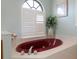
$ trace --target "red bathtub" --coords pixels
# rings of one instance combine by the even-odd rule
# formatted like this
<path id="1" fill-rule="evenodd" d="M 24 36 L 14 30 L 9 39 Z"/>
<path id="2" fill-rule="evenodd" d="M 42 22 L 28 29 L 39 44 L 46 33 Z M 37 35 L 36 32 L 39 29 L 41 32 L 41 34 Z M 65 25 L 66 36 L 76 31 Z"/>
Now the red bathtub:
<path id="1" fill-rule="evenodd" d="M 62 43 L 63 42 L 59 39 L 47 38 L 45 39 L 41 39 L 27 42 L 25 42 L 21 44 L 16 47 L 16 51 L 18 52 L 25 51 L 23 52 L 28 53 L 29 48 L 32 46 L 33 46 L 32 52 L 34 52 L 35 49 L 37 52 L 47 51 L 46 50 L 54 48 L 60 46 Z"/>

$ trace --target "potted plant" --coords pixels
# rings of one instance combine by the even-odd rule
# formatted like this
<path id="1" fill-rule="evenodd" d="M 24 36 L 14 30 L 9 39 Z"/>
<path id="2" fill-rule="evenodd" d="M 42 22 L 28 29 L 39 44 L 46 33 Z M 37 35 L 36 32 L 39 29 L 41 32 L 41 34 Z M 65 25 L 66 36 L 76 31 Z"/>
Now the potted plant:
<path id="1" fill-rule="evenodd" d="M 46 32 L 48 37 L 49 28 L 50 29 L 54 30 L 52 31 L 53 33 L 53 38 L 55 38 L 56 34 L 57 21 L 57 17 L 55 16 L 53 17 L 51 16 L 47 18 L 46 23 Z"/>

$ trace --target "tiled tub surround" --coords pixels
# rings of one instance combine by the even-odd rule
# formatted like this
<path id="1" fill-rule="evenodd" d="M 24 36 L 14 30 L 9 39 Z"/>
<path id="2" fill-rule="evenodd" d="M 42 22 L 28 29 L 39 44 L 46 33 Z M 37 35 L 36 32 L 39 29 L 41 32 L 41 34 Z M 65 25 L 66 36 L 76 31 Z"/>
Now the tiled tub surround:
<path id="1" fill-rule="evenodd" d="M 39 52 L 35 55 L 33 53 L 30 55 L 29 56 L 26 52 L 24 55 L 22 55 L 18 52 L 16 52 L 16 47 L 20 44 L 27 41 L 27 42 L 30 41 L 39 39 L 43 39 L 46 37 L 39 37 L 41 38 L 36 38 L 24 39 L 18 38 L 15 40 L 13 40 L 12 48 L 13 46 L 12 53 L 12 59 L 76 59 L 76 38 L 74 37 L 56 37 L 59 39 L 63 42 L 63 44 L 59 46 L 45 51 Z"/>

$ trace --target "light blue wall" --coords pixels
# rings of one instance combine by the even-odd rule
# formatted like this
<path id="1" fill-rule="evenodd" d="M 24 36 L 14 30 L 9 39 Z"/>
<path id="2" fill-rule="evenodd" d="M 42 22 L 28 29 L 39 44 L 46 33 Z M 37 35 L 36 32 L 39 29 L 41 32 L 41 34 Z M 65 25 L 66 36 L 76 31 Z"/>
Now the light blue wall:
<path id="1" fill-rule="evenodd" d="M 1 17 L 1 31 L 3 31 L 16 32 L 19 36 L 21 33 L 21 7 L 25 0 L 2 0 L 1 3 L 1 11 L 2 9 L 1 13 L 2 11 L 1 15 L 2 19 Z M 51 0 L 39 0 L 42 4 L 44 7 L 46 12 L 46 16 L 49 16 L 51 12 L 51 8 L 50 10 L 51 6 L 51 3 L 50 5 Z"/>
<path id="2" fill-rule="evenodd" d="M 18 4 L 19 4 L 18 0 L 2 0 L 1 3 L 1 13 L 2 11 L 1 16 L 1 31 L 6 31 L 19 33 L 20 27 L 19 29 L 20 21 L 20 13 L 18 7 L 19 9 Z"/>
<path id="3" fill-rule="evenodd" d="M 50 16 L 52 11 L 52 7 L 51 9 L 52 5 L 50 4 L 52 4 L 51 0 L 39 0 L 42 4 L 44 7 L 46 13 L 46 17 Z"/>
<path id="4" fill-rule="evenodd" d="M 57 35 L 64 35 L 73 36 L 71 35 L 75 36 L 74 35 L 76 36 L 76 9 L 77 11 L 76 4 L 76 0 L 68 0 L 68 15 L 69 16 L 65 17 L 58 18 L 58 22 Z M 56 7 L 56 3 L 55 5 L 56 1 L 57 0 L 52 0 L 52 15 L 55 16 L 55 13 L 53 13 L 57 11 L 55 9 Z"/>

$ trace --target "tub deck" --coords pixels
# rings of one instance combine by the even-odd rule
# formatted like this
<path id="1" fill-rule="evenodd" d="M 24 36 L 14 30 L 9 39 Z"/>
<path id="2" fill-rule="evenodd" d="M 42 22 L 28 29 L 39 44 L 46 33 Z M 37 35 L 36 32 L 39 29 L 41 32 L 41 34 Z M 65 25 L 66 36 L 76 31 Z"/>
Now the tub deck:
<path id="1" fill-rule="evenodd" d="M 76 42 L 76 37 L 57 37 L 58 39 L 61 39 L 63 41 L 63 44 L 61 46 L 49 50 L 37 53 L 37 55 L 31 54 L 31 55 L 29 55 L 26 53 L 24 55 L 21 55 L 20 53 L 16 52 L 16 49 L 15 49 L 17 45 L 21 44 L 22 42 L 25 42 L 25 41 L 31 41 L 31 40 L 35 40 L 35 38 L 31 38 L 26 40 L 26 39 L 21 39 L 21 38 L 18 38 L 18 39 L 12 41 L 12 47 L 14 47 L 12 48 L 12 59 L 47 59 L 47 58 L 49 59 L 48 57 L 51 56 L 61 51 L 64 51 L 65 49 L 71 48 L 71 47 L 75 46 L 76 47 L 76 43 L 78 43 Z M 36 38 L 36 39 L 40 39 L 40 38 L 46 38 L 46 37 L 40 37 L 40 38 Z M 76 54 L 76 53 L 75 53 Z M 73 58 L 73 57 L 72 57 Z M 50 59 L 51 59 L 51 58 Z"/>

